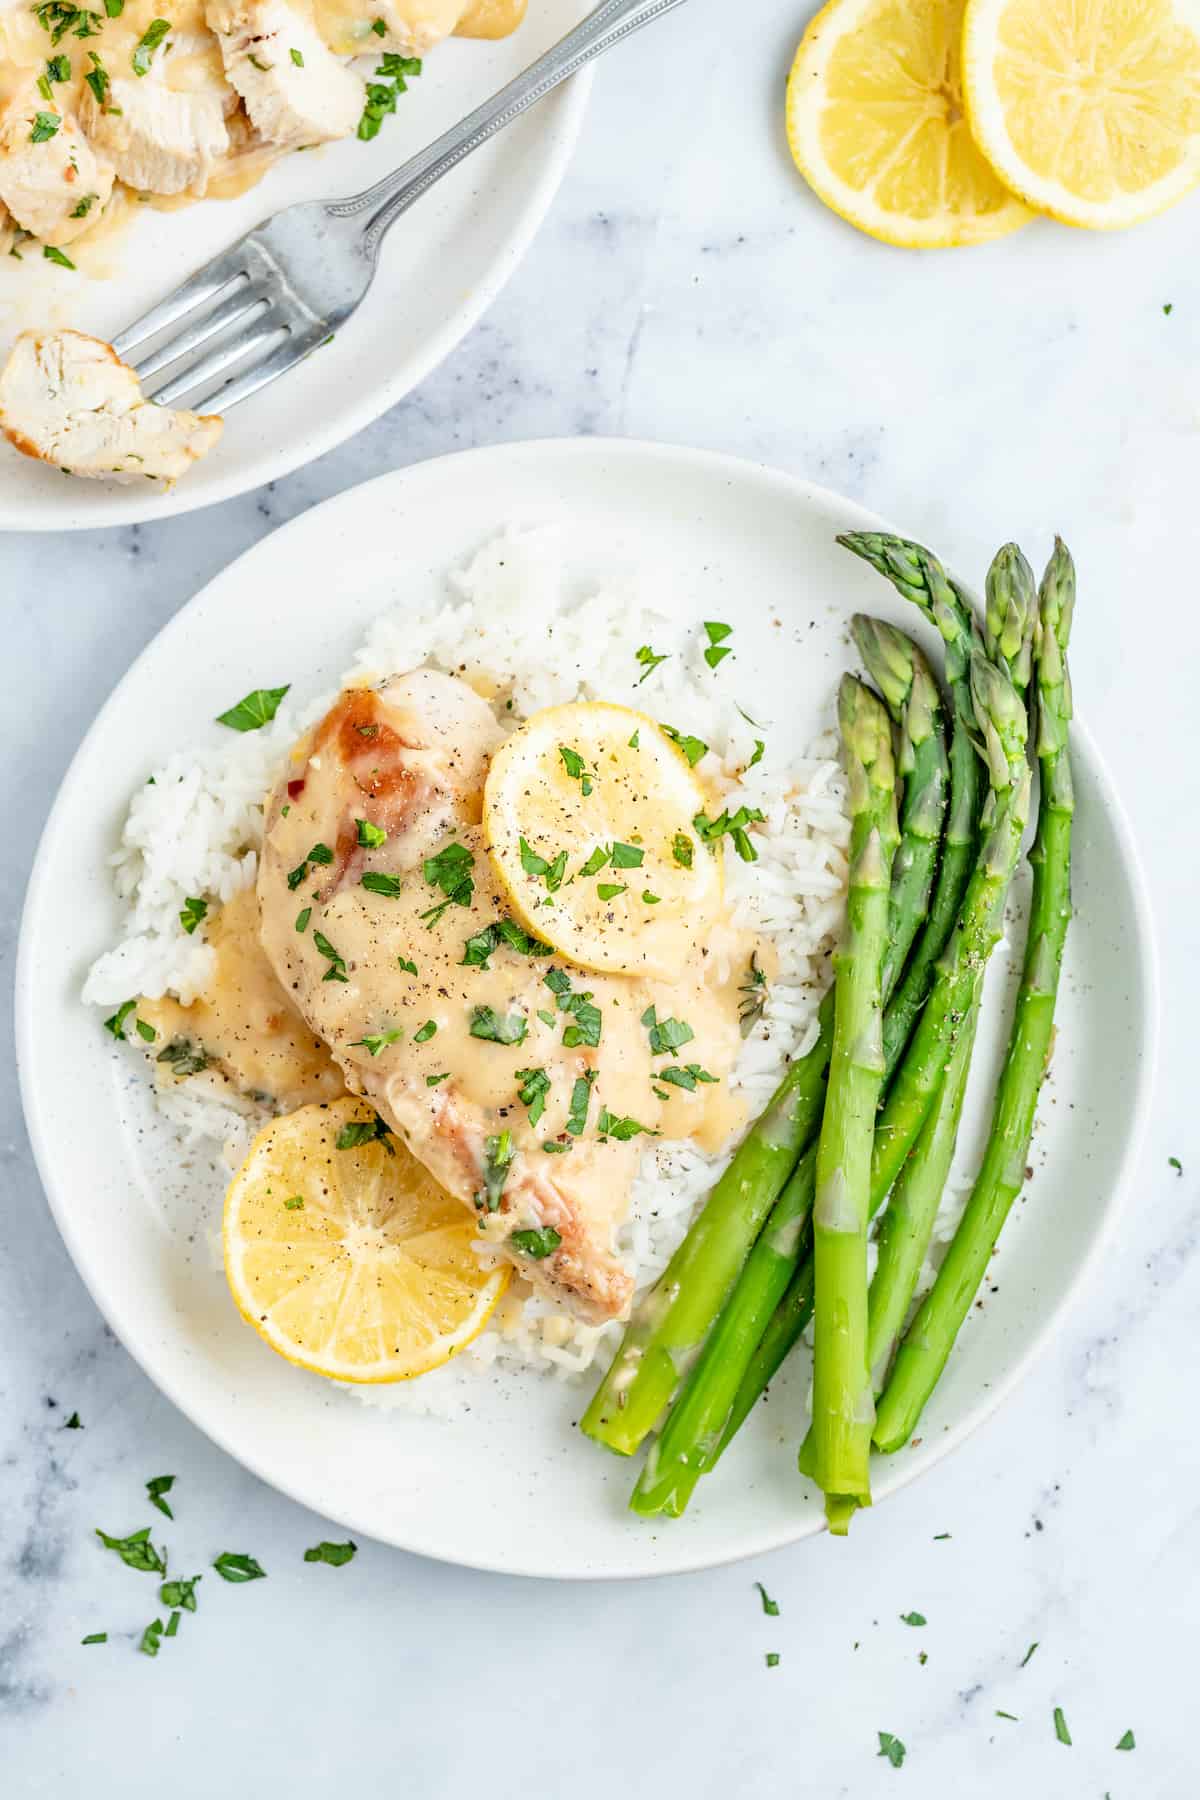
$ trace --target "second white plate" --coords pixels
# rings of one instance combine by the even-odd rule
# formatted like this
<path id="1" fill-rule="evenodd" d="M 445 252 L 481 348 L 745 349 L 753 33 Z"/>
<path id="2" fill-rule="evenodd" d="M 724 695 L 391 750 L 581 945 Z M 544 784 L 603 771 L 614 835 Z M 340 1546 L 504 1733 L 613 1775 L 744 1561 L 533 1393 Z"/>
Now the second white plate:
<path id="1" fill-rule="evenodd" d="M 68 1249 L 108 1320 L 153 1379 L 209 1435 L 260 1476 L 352 1530 L 456 1563 L 538 1575 L 612 1577 L 691 1569 L 779 1545 L 821 1529 L 819 1497 L 795 1472 L 808 1363 L 797 1357 L 681 1520 L 638 1521 L 625 1508 L 635 1468 L 599 1451 L 574 1428 L 591 1387 L 514 1377 L 483 1378 L 469 1416 L 455 1423 L 375 1411 L 275 1357 L 240 1321 L 202 1239 L 219 1214 L 220 1176 L 181 1177 L 167 1137 L 130 1084 L 129 1070 L 78 998 L 85 967 L 113 937 L 116 912 L 106 861 L 132 790 L 172 750 L 217 736 L 213 716 L 246 689 L 292 682 L 297 700 L 330 687 L 373 614 L 403 598 L 441 593 L 445 571 L 505 524 L 570 520 L 577 570 L 584 580 L 634 566 L 662 572 L 658 602 L 691 621 L 719 617 L 735 624 L 738 655 L 725 669 L 740 702 L 765 725 L 773 756 L 799 752 L 830 715 L 836 677 L 849 661 L 845 625 L 856 608 L 885 615 L 934 645 L 917 614 L 833 541 L 836 531 L 880 524 L 854 505 L 790 477 L 731 459 L 632 442 L 586 440 L 494 447 L 389 475 L 311 511 L 244 556 L 182 610 L 129 671 L 80 749 L 58 798 L 36 860 L 21 937 L 17 1015 L 23 1096 L 39 1167 Z M 1109 1239 L 1120 1187 L 1136 1147 L 1150 1078 L 1156 1012 L 1153 943 L 1137 862 L 1122 812 L 1091 739 L 1077 727 L 1076 917 L 1069 941 L 1054 1067 L 1041 1104 L 1032 1180 L 1008 1225 L 984 1309 L 973 1314 L 911 1449 L 875 1463 L 876 1500 L 933 1466 L 995 1407 L 1042 1349 L 1089 1265 Z M 1007 1027 L 1003 952 L 990 978 L 958 1171 L 975 1166 Z M 1091 630 L 1085 568 L 1076 631 Z"/>

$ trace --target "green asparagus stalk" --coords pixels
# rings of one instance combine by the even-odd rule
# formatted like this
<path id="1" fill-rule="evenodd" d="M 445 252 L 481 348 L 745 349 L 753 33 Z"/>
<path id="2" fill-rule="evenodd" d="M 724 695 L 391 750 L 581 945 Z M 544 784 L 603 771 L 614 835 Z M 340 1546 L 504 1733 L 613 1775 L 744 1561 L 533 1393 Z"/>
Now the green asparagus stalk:
<path id="1" fill-rule="evenodd" d="M 890 727 L 887 713 L 873 693 L 853 677 L 844 677 L 839 691 L 839 723 L 849 778 L 851 842 L 846 924 L 834 961 L 835 1021 L 827 1094 L 817 1152 L 813 1228 L 816 1281 L 813 1422 L 813 1472 L 826 1497 L 831 1524 L 837 1529 L 842 1503 L 869 1504 L 869 1458 L 873 1408 L 867 1365 L 867 1259 L 872 1137 L 884 1072 L 880 978 L 886 946 L 891 866 L 898 835 Z"/>
<path id="2" fill-rule="evenodd" d="M 740 1380 L 809 1240 L 808 1228 L 815 1190 L 816 1144 L 806 1148 L 758 1237 L 736 1285 L 683 1386 L 636 1485 L 629 1504 L 640 1514 L 681 1515 L 700 1476 L 714 1463 Z M 888 945 L 880 976 L 885 1002 L 927 911 L 947 797 L 948 765 L 940 696 L 925 659 L 908 638 L 885 623 L 858 616 L 851 626 L 868 670 L 873 675 L 897 726 L 897 768 L 907 773 L 899 842 L 893 861 L 889 900 Z"/>
<path id="3" fill-rule="evenodd" d="M 664 1413 L 694 1361 L 765 1220 L 820 1120 L 832 1042 L 834 1005 L 832 990 L 821 1003 L 817 1041 L 808 1053 L 791 1065 L 766 1109 L 748 1133 L 659 1280 L 637 1306 L 616 1355 L 583 1416 L 582 1430 L 597 1442 L 621 1455 L 633 1455 Z"/>
<path id="4" fill-rule="evenodd" d="M 1023 746 L 1026 727 L 1024 707 L 1003 667 L 989 663 L 977 642 L 969 663 L 974 692 L 971 711 L 980 710 L 976 728 L 984 738 L 992 784 L 981 822 L 983 835 L 961 904 L 959 919 L 937 960 L 918 1025 L 894 1079 L 890 1079 L 905 1046 L 902 1034 L 889 1029 L 896 1010 L 904 1005 L 909 978 L 931 932 L 940 930 L 936 901 L 926 931 L 884 1019 L 884 1051 L 891 1084 L 877 1128 L 872 1164 L 870 1207 L 873 1215 L 885 1201 L 940 1091 L 942 1076 L 963 1023 L 971 1020 L 978 1003 L 986 962 L 1000 935 L 1007 893 L 1028 814 L 1029 772 Z M 741 1379 L 716 1450 L 706 1466 L 714 1465 L 810 1320 L 814 1287 L 811 1250 L 804 1244 L 800 1262 Z M 941 593 L 936 615 L 947 627 L 947 669 L 957 658 L 971 627 L 953 590 L 931 584 L 930 592 Z M 949 857 L 954 801 L 942 866 Z M 952 786 L 956 767 L 951 746 Z M 977 754 L 964 737 L 972 758 Z"/>
<path id="5" fill-rule="evenodd" d="M 897 774 L 904 779 L 899 841 L 892 867 L 887 943 L 881 973 L 881 992 L 886 1003 L 928 914 L 948 801 L 949 767 L 940 694 L 929 664 L 912 640 L 886 622 L 858 614 L 852 619 L 852 634 L 867 671 L 881 694 L 897 728 Z"/>
<path id="6" fill-rule="evenodd" d="M 943 638 L 946 678 L 952 701 L 952 730 L 950 748 L 950 803 L 942 855 L 927 922 L 891 1002 L 884 1023 L 884 1052 L 890 1069 L 894 1069 L 925 1004 L 935 966 L 952 931 L 974 862 L 986 773 L 973 744 L 975 725 L 969 678 L 970 652 L 978 637 L 969 606 L 936 557 L 920 545 L 881 533 L 853 533 L 840 536 L 838 542 L 870 563 L 928 618 Z"/>
<path id="7" fill-rule="evenodd" d="M 947 1256 L 901 1345 L 879 1409 L 874 1439 L 882 1450 L 894 1451 L 909 1439 L 934 1388 L 977 1291 L 1009 1210 L 1022 1186 L 1039 1092 L 1052 1046 L 1057 989 L 1070 913 L 1070 856 L 1074 805 L 1068 743 L 1072 707 L 1067 655 L 1075 592 L 1075 570 L 1067 548 L 1058 540 L 1041 584 L 1035 665 L 1040 798 L 1032 852 L 1033 889 L 1023 969 L 1011 1039 L 1000 1082 L 983 1163 Z"/>
<path id="8" fill-rule="evenodd" d="M 878 1235 L 878 1259 L 871 1283 L 869 1298 L 868 1360 L 875 1396 L 882 1392 L 924 1261 L 953 1160 L 978 1018 L 977 1007 L 961 1030 L 938 1097 L 912 1153 L 893 1189 Z"/>
<path id="9" fill-rule="evenodd" d="M 993 661 L 1003 662 L 1016 689 L 1024 698 L 1030 683 L 1033 661 L 1033 645 L 1038 619 L 1038 602 L 1036 581 L 1028 561 L 1015 543 L 1007 543 L 997 552 L 988 571 L 985 588 L 985 648 Z"/>

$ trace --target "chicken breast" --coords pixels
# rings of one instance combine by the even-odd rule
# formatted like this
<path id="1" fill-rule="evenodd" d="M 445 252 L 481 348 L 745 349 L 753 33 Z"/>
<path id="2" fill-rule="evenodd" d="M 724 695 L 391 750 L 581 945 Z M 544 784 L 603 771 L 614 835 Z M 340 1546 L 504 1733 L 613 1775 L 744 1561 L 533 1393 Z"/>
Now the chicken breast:
<path id="1" fill-rule="evenodd" d="M 453 33 L 467 6 L 468 0 L 372 0 L 368 7 L 359 6 L 356 0 L 316 0 L 317 21 L 322 35 L 332 50 L 342 55 L 365 55 L 388 50 L 419 57 Z"/>
<path id="2" fill-rule="evenodd" d="M 121 480 L 178 478 L 217 443 L 224 425 L 220 418 L 160 407 L 143 398 L 137 375 L 102 340 L 69 330 L 54 332 L 25 332 L 18 338 L 0 375 L 0 429 L 18 451 L 80 476 Z"/>
<path id="3" fill-rule="evenodd" d="M 167 196 L 187 191 L 201 197 L 214 168 L 230 147 L 221 94 L 207 88 L 198 91 L 176 90 L 152 75 L 145 77 L 112 77 L 103 106 L 90 90 L 81 98 L 80 115 L 85 131 L 98 152 L 111 161 L 119 178 L 133 189 Z"/>
<path id="4" fill-rule="evenodd" d="M 490 706 L 453 677 L 423 668 L 370 689 L 348 689 L 297 747 L 270 804 L 259 878 L 263 944 L 277 977 L 305 1021 L 325 1039 L 351 1090 L 364 1095 L 440 1183 L 475 1212 L 483 1237 L 510 1256 L 523 1275 L 592 1321 L 624 1315 L 633 1285 L 614 1248 L 646 1134 L 697 1136 L 706 1121 L 721 1143 L 737 1116 L 722 1084 L 740 1049 L 735 984 L 745 966 L 744 934 L 712 934 L 712 954 L 670 987 L 640 977 L 594 975 L 564 964 L 509 920 L 480 825 L 483 778 L 501 734 Z M 703 1080 L 664 1085 L 653 1066 L 647 1007 L 687 1016 Z"/>
<path id="5" fill-rule="evenodd" d="M 0 116 L 0 199 L 17 225 L 44 242 L 61 247 L 89 228 L 111 195 L 115 172 L 112 163 L 89 142 L 75 116 L 44 100 L 32 80 L 12 98 Z"/>
<path id="6" fill-rule="evenodd" d="M 243 101 L 250 120 L 262 138 L 281 147 L 294 148 L 343 138 L 355 132 L 362 113 L 365 92 L 363 82 L 331 53 L 309 18 L 282 0 L 210 0 L 206 17 L 220 44 L 227 77 Z"/>

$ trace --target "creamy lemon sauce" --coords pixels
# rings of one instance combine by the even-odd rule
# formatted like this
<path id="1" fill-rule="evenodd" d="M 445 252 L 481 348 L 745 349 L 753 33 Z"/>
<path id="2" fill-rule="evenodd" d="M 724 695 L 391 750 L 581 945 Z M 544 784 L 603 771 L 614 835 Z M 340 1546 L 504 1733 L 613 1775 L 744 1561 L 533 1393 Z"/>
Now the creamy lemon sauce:
<path id="1" fill-rule="evenodd" d="M 345 1084 L 324 1043 L 312 1033 L 281 988 L 260 944 L 258 899 L 252 887 L 236 895 L 212 917 L 207 939 L 215 954 L 214 974 L 204 994 L 187 1007 L 168 997 L 139 1001 L 136 1015 L 159 1034 L 150 1049 L 153 1056 L 180 1040 L 200 1047 L 208 1057 L 243 1093 L 266 1096 L 288 1111 L 308 1102 L 332 1100 L 345 1091 Z"/>

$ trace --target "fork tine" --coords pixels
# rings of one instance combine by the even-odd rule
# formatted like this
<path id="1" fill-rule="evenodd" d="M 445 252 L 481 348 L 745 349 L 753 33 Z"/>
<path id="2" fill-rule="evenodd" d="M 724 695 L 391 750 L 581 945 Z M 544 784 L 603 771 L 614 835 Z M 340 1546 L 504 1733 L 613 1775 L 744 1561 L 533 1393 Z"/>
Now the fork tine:
<path id="1" fill-rule="evenodd" d="M 144 383 L 164 368 L 192 352 L 239 320 L 269 304 L 265 296 L 239 285 L 237 290 L 214 309 L 207 311 L 195 323 L 185 324 L 181 330 L 167 338 L 162 346 L 135 365 L 138 374 Z"/>
<path id="2" fill-rule="evenodd" d="M 158 333 L 195 308 L 216 296 L 233 281 L 248 274 L 239 244 L 215 258 L 131 324 L 112 341 L 112 347 L 123 360 L 127 360 L 129 352 L 140 343 Z"/>
<path id="3" fill-rule="evenodd" d="M 213 350 L 148 396 L 158 404 L 173 405 L 184 395 L 197 388 L 210 398 L 219 391 L 220 384 L 214 381 L 225 369 L 254 355 L 290 328 L 279 316 L 268 311 L 247 335 L 240 335 Z M 195 404 L 203 404 L 203 399 L 198 399 Z"/>
<path id="4" fill-rule="evenodd" d="M 261 362 L 237 376 L 224 387 L 216 390 L 198 405 L 217 403 L 218 410 L 223 414 L 273 381 L 305 358 L 315 346 L 293 333 L 273 352 Z"/>

